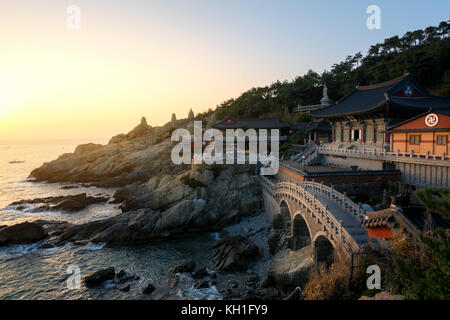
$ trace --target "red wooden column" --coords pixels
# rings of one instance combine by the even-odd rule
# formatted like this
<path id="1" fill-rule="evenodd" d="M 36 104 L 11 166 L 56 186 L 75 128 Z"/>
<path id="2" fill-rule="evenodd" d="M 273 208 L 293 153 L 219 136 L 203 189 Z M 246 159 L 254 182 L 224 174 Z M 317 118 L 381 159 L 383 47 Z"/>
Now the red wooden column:
<path id="1" fill-rule="evenodd" d="M 362 142 L 365 143 L 366 143 L 366 126 L 363 126 L 362 131 Z"/>
<path id="2" fill-rule="evenodd" d="M 377 142 L 377 138 L 376 127 L 374 123 L 373 128 L 373 143 L 376 143 Z"/>

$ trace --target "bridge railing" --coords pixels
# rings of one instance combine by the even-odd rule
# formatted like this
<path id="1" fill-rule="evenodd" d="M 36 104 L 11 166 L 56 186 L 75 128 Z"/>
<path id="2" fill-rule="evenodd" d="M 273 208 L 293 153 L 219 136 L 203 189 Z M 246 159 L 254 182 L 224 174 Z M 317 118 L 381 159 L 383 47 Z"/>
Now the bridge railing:
<path id="1" fill-rule="evenodd" d="M 346 192 L 342 193 L 338 191 L 331 186 L 328 186 L 324 184 L 311 181 L 305 181 L 301 184 L 304 188 L 314 190 L 312 191 L 318 192 L 330 198 L 345 208 L 345 209 L 359 220 L 362 221 L 365 219 L 366 212 L 362 208 L 361 204 L 353 202 L 347 195 Z"/>
<path id="2" fill-rule="evenodd" d="M 315 190 L 323 190 L 323 192 L 328 192 L 330 195 L 335 194 L 334 189 L 314 182 L 310 182 L 300 185 L 287 182 L 281 182 L 275 183 L 269 180 L 268 178 L 261 176 L 261 180 L 263 187 L 274 194 L 278 192 L 284 192 L 294 197 L 301 199 L 303 204 L 308 207 L 313 215 L 313 217 L 318 219 L 332 237 L 340 240 L 344 245 L 349 247 L 355 253 L 359 248 L 357 243 L 350 233 L 346 231 L 342 221 L 338 221 L 328 209 L 328 206 L 323 204 L 317 200 L 314 194 L 309 192 L 310 188 L 315 188 Z M 342 200 L 343 202 L 349 200 Z M 341 194 L 339 195 L 343 196 L 345 195 Z"/>

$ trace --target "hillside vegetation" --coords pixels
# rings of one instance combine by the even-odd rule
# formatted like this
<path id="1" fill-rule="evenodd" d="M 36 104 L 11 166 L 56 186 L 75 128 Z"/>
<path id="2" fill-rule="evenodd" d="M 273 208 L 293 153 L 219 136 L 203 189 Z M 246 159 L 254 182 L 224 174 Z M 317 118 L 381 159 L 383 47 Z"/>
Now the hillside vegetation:
<path id="1" fill-rule="evenodd" d="M 245 92 L 238 97 L 227 100 L 216 107 L 216 119 L 222 119 L 228 115 L 240 118 L 260 118 L 272 116 L 277 116 L 284 121 L 304 121 L 308 119 L 293 118 L 291 111 L 298 105 L 318 104 L 322 96 L 322 85 L 327 84 L 330 99 L 335 102 L 347 94 L 357 85 L 367 85 L 387 81 L 401 75 L 406 71 L 410 72 L 415 78 L 420 83 L 433 94 L 445 96 L 450 96 L 450 54 L 449 21 L 442 21 L 438 26 L 430 26 L 425 29 L 408 32 L 401 37 L 395 36 L 384 40 L 384 42 L 372 45 L 365 57 L 359 52 L 352 56 L 348 56 L 344 61 L 334 64 L 331 69 L 320 74 L 310 69 L 305 75 L 298 77 L 291 81 L 276 82 L 268 86 L 253 88 Z M 211 109 L 196 116 L 201 119 L 213 112 Z"/>

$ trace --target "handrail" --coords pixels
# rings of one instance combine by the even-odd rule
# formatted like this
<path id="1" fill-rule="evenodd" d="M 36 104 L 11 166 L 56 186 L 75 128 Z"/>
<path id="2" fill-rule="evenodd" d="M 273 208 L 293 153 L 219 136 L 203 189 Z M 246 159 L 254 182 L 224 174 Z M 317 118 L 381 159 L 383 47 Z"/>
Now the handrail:
<path id="1" fill-rule="evenodd" d="M 397 152 L 392 152 L 380 151 L 375 148 L 352 149 L 322 146 L 318 147 L 319 152 L 330 152 L 344 154 L 360 155 L 385 156 L 390 156 L 397 157 L 422 159 L 433 160 L 450 160 L 450 156 L 443 153 L 442 155 L 431 155 L 429 152 L 425 154 L 414 153 L 414 151 L 406 152 L 401 152 L 397 150 Z"/>
<path id="2" fill-rule="evenodd" d="M 353 250 L 358 250 L 359 246 L 355 240 L 349 232 L 345 230 L 342 221 L 338 221 L 328 209 L 329 208 L 316 199 L 315 195 L 308 191 L 311 190 L 324 194 L 345 207 L 349 210 L 349 212 L 362 219 L 365 217 L 365 212 L 360 205 L 357 205 L 344 194 L 341 193 L 331 187 L 315 182 L 305 182 L 300 185 L 287 182 L 272 183 L 268 178 L 261 176 L 261 180 L 264 187 L 269 188 L 269 190 L 272 194 L 281 191 L 287 192 L 295 197 L 299 197 L 303 200 L 302 202 L 310 208 L 313 213 L 327 229 L 328 232 L 336 237 L 340 236 L 343 243 L 349 246 Z"/>

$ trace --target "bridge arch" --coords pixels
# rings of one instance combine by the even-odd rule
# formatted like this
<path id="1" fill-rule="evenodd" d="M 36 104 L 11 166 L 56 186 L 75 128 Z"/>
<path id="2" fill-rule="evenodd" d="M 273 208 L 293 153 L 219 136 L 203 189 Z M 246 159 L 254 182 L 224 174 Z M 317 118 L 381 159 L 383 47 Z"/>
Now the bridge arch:
<path id="1" fill-rule="evenodd" d="M 314 252 L 315 260 L 319 263 L 324 263 L 328 267 L 333 263 L 335 254 L 335 250 L 336 246 L 335 247 L 334 241 L 328 239 L 328 238 L 324 232 L 318 232 L 314 237 L 313 242 L 314 248 Z"/>
<path id="2" fill-rule="evenodd" d="M 292 240 L 291 249 L 296 250 L 300 249 L 311 244 L 311 230 L 307 221 L 302 214 L 300 210 L 294 214 L 292 221 L 291 234 Z"/>
<path id="3" fill-rule="evenodd" d="M 291 229 L 292 216 L 291 213 L 292 211 L 287 200 L 281 200 L 279 205 L 280 209 L 280 213 L 282 218 L 283 224 L 284 229 L 289 230 Z"/>

